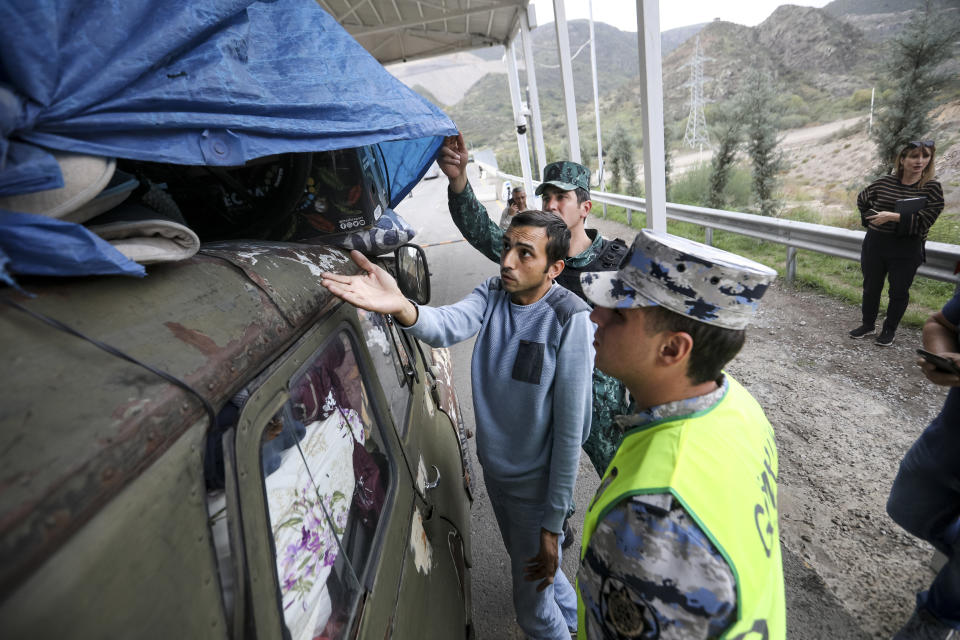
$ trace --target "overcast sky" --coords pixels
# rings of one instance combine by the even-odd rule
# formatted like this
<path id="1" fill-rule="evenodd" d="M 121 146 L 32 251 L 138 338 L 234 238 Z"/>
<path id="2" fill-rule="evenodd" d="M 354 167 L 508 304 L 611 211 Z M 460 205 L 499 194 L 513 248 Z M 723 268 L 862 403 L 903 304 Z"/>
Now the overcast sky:
<path id="1" fill-rule="evenodd" d="M 661 31 L 710 21 L 718 17 L 724 20 L 747 26 L 754 26 L 765 20 L 779 6 L 783 4 L 818 7 L 828 4 L 829 0 L 795 0 L 788 2 L 777 0 L 667 0 L 659 3 Z M 636 0 L 593 0 L 594 21 L 607 23 L 622 30 L 635 32 L 637 27 L 636 10 Z M 567 20 L 589 18 L 588 0 L 565 0 L 565 9 Z M 553 21 L 553 0 L 531 0 L 536 9 L 537 23 L 541 25 Z"/>

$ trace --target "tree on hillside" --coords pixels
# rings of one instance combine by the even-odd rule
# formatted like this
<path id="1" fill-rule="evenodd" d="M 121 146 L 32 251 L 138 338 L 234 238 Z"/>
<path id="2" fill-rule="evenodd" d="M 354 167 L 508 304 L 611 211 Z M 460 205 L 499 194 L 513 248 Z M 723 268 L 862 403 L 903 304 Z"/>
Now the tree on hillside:
<path id="1" fill-rule="evenodd" d="M 728 105 L 723 107 L 718 107 L 715 111 L 713 132 L 716 143 L 711 166 L 709 190 L 706 206 L 711 208 L 722 209 L 726 203 L 726 198 L 724 193 L 741 139 L 742 122 L 740 113 L 735 105 Z"/>
<path id="2" fill-rule="evenodd" d="M 633 140 L 622 127 L 618 126 L 611 137 L 610 163 L 611 179 L 610 188 L 615 193 L 620 192 L 622 184 L 626 181 L 626 190 L 628 195 L 636 195 L 638 191 L 637 180 L 637 167 L 633 153 Z"/>
<path id="3" fill-rule="evenodd" d="M 747 148 L 751 160 L 753 189 L 761 215 L 775 215 L 780 205 L 775 196 L 775 191 L 778 184 L 778 175 L 783 169 L 782 153 L 778 150 L 780 110 L 777 104 L 778 94 L 768 73 L 762 70 L 756 65 L 746 78 L 742 108 Z"/>
<path id="4" fill-rule="evenodd" d="M 545 160 L 547 164 L 567 159 L 566 149 L 562 146 L 546 144 L 545 147 Z"/>
<path id="5" fill-rule="evenodd" d="M 936 68 L 951 57 L 955 42 L 960 32 L 960 27 L 952 21 L 939 19 L 928 1 L 923 11 L 917 11 L 900 33 L 889 44 L 890 51 L 885 66 L 883 75 L 890 95 L 877 116 L 872 136 L 877 146 L 877 166 L 874 172 L 875 176 L 890 173 L 896 154 L 905 142 L 921 138 L 931 130 L 929 112 L 934 105 L 934 96 L 950 77 Z"/>

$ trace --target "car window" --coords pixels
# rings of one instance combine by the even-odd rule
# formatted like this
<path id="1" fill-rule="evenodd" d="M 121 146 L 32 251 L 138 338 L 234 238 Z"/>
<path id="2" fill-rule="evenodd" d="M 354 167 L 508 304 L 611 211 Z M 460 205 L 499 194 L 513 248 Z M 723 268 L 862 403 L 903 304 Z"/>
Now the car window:
<path id="1" fill-rule="evenodd" d="M 273 416 L 263 432 L 261 458 L 283 615 L 292 638 L 342 638 L 348 633 L 351 619 L 362 596 L 361 580 L 368 561 L 389 486 L 391 465 L 371 408 L 369 394 L 349 336 L 344 330 L 327 342 L 290 381 L 290 400 Z"/>
<path id="2" fill-rule="evenodd" d="M 406 344 L 394 322 L 387 316 L 357 309 L 366 344 L 389 405 L 389 409 L 398 433 L 402 437 L 406 428 L 406 416 L 411 395 L 409 377 L 404 371 L 410 366 L 410 359 L 406 350 Z"/>

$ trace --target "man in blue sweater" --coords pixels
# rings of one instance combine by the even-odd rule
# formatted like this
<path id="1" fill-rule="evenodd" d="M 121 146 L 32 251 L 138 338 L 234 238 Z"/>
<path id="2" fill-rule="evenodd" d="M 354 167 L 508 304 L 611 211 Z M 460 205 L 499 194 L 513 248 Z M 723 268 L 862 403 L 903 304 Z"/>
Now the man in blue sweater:
<path id="1" fill-rule="evenodd" d="M 391 315 L 414 336 L 434 346 L 447 346 L 477 335 L 471 366 L 472 387 L 477 429 L 477 454 L 484 472 L 484 480 L 511 563 L 514 605 L 518 624 L 530 638 L 567 639 L 576 626 L 576 593 L 559 567 L 562 524 L 572 499 L 581 446 L 590 432 L 593 326 L 589 319 L 589 306 L 574 294 L 553 282 L 563 269 L 571 232 L 559 216 L 537 210 L 517 213 L 503 238 L 499 277 L 490 278 L 457 304 L 437 308 L 419 307 L 403 296 L 392 277 L 356 251 L 351 254 L 357 265 L 368 273 L 359 277 L 324 273 L 323 284 L 334 294 L 361 308 Z"/>

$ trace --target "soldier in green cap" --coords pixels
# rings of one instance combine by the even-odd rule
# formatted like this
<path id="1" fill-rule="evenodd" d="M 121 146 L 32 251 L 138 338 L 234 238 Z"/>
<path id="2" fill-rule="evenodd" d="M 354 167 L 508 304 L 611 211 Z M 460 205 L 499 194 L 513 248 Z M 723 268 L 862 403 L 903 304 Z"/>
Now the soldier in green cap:
<path id="1" fill-rule="evenodd" d="M 579 274 L 586 272 L 616 270 L 627 250 L 626 244 L 618 239 L 611 241 L 602 237 L 597 230 L 585 228 L 585 220 L 591 209 L 589 170 L 582 165 L 567 160 L 548 164 L 544 169 L 543 182 L 536 188 L 536 195 L 542 196 L 542 209 L 556 214 L 564 220 L 571 232 L 569 255 L 557 282 L 585 300 Z M 485 207 L 476 197 L 467 179 L 468 150 L 461 134 L 447 138 L 438 155 L 438 166 L 449 179 L 448 204 L 452 219 L 468 242 L 492 261 L 499 262 L 504 232 L 488 215 Z M 614 416 L 627 413 L 625 390 L 621 382 L 595 369 L 593 381 L 593 411 L 590 434 L 583 447 L 600 477 L 604 473 L 622 438 L 622 434 L 613 421 Z"/>

